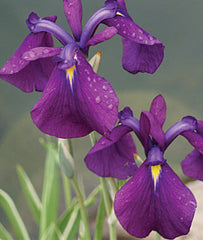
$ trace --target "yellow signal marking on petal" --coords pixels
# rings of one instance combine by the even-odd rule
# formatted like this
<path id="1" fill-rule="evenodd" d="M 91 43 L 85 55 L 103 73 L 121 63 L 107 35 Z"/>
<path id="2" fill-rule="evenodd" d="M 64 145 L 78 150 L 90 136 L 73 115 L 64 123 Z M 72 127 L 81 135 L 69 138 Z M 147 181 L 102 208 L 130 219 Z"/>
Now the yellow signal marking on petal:
<path id="1" fill-rule="evenodd" d="M 124 17 L 124 15 L 122 13 L 118 12 L 116 12 L 116 16 L 117 15 Z"/>
<path id="2" fill-rule="evenodd" d="M 76 69 L 75 65 L 73 65 L 73 66 L 66 70 L 66 79 L 68 76 L 68 78 L 70 82 L 71 87 L 72 87 L 72 83 L 73 77 L 74 69 Z"/>
<path id="3" fill-rule="evenodd" d="M 160 174 L 161 169 L 161 165 L 159 164 L 160 165 L 151 166 L 152 178 L 153 176 L 154 183 L 154 187 L 156 187 L 156 185 L 158 178 Z"/>

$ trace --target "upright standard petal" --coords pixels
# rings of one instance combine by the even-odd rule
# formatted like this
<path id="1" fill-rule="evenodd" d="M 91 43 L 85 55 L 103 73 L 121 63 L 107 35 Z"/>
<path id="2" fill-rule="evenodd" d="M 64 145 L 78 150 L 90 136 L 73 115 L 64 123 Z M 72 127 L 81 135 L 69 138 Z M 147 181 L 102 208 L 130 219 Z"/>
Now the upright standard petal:
<path id="1" fill-rule="evenodd" d="M 187 155 L 185 159 L 183 160 L 181 164 L 183 172 L 186 176 L 199 180 L 203 181 L 203 155 L 195 149 L 191 152 L 191 153 Z"/>
<path id="2" fill-rule="evenodd" d="M 145 161 L 142 166 L 138 169 L 133 177 L 120 189 L 116 195 L 114 205 L 115 209 L 115 213 L 124 229 L 132 235 L 141 238 L 145 237 L 153 230 L 159 232 L 164 238 L 173 239 L 178 236 L 187 234 L 189 231 L 196 207 L 196 200 L 191 192 L 181 181 L 178 177 L 166 163 L 162 165 L 153 166 L 147 165 Z"/>
<path id="3" fill-rule="evenodd" d="M 165 121 L 166 115 L 166 104 L 165 100 L 162 95 L 157 95 L 159 96 L 156 96 L 153 100 L 151 104 L 150 111 L 157 119 L 160 123 L 162 127 Z"/>
<path id="4" fill-rule="evenodd" d="M 136 148 L 133 141 L 132 136 L 128 133 L 132 130 L 127 127 L 121 125 L 113 129 L 108 139 L 104 137 L 101 138 L 89 152 L 85 158 L 85 162 L 88 168 L 96 174 L 102 177 L 112 177 L 120 179 L 124 179 L 128 178 L 134 174 L 137 168 L 134 158 L 134 154 L 136 154 Z"/>
<path id="5" fill-rule="evenodd" d="M 50 135 L 62 138 L 72 138 L 85 136 L 94 130 L 104 135 L 110 132 L 116 123 L 118 111 L 118 99 L 116 96 L 114 91 L 110 85 L 105 79 L 94 73 L 91 67 L 86 60 L 82 53 L 78 52 L 75 57 L 76 59 L 76 64 L 65 70 L 57 67 L 54 70 L 40 99 L 31 111 L 31 115 L 34 122 L 40 130 Z"/>
<path id="6" fill-rule="evenodd" d="M 64 5 L 64 9 L 67 20 L 71 28 L 73 35 L 74 36 L 76 41 L 79 41 L 80 39 L 81 34 L 82 30 L 82 7 L 81 0 L 63 0 Z"/>
<path id="7" fill-rule="evenodd" d="M 30 33 L 25 39 L 21 45 L 10 59 L 5 64 L 0 71 L 0 78 L 10 83 L 25 92 L 32 92 L 34 87 L 38 91 L 43 91 L 44 88 L 55 65 L 52 61 L 50 57 L 42 59 L 38 59 L 35 61 L 26 60 L 26 58 L 23 58 L 23 54 L 28 51 L 32 50 L 33 48 L 40 47 L 53 47 L 53 41 L 51 35 L 48 33 L 42 32 L 36 34 Z"/>
<path id="8" fill-rule="evenodd" d="M 123 56 L 122 61 L 124 69 L 131 73 L 135 74 L 139 72 L 143 72 L 154 73 L 162 62 L 164 55 L 164 45 L 156 38 L 151 35 L 136 24 L 132 20 L 127 14 L 121 11 L 115 17 L 102 21 L 108 26 L 113 26 L 118 29 L 118 34 L 122 36 L 123 46 Z"/>
<path id="9" fill-rule="evenodd" d="M 142 116 L 144 116 L 149 120 L 150 126 L 150 134 L 152 137 L 158 144 L 161 149 L 163 149 L 165 144 L 165 135 L 163 131 L 160 123 L 154 116 L 154 115 L 149 112 L 145 111 L 144 110 L 141 114 L 140 125 L 140 127 L 141 129 L 142 118 L 143 120 Z M 143 128 L 146 126 L 143 124 L 142 123 L 143 127 L 142 128 Z"/>

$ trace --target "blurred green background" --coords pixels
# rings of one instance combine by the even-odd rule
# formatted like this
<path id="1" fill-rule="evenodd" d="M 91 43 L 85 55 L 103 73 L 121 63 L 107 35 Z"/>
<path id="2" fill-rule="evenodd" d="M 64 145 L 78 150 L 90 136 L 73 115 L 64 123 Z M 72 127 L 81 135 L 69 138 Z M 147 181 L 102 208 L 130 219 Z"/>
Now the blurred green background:
<path id="1" fill-rule="evenodd" d="M 122 55 L 122 47 L 120 35 L 106 42 L 91 48 L 90 57 L 98 51 L 102 51 L 102 59 L 99 73 L 111 83 L 120 98 L 120 109 L 127 105 L 131 107 L 135 116 L 139 117 L 141 110 L 148 110 L 152 99 L 158 94 L 162 94 L 166 98 L 168 110 L 165 129 L 186 115 L 192 115 L 199 119 L 203 119 L 203 110 L 202 106 L 203 94 L 202 40 L 203 38 L 202 23 L 203 1 L 199 0 L 153 0 L 125 0 L 130 15 L 140 26 L 162 41 L 165 45 L 165 57 L 163 63 L 154 75 L 142 74 L 132 75 L 122 69 L 121 61 Z M 40 194 L 45 153 L 38 139 L 44 135 L 35 127 L 30 117 L 29 111 L 39 98 L 41 93 L 24 93 L 0 79 L 0 187 L 8 192 L 15 200 L 32 232 L 34 233 L 35 226 L 29 218 L 29 212 L 26 208 L 20 189 L 15 169 L 17 164 L 21 164 L 31 178 Z M 32 10 L 42 17 L 56 14 L 58 18 L 57 23 L 70 31 L 63 10 L 62 0 L 9 0 L 0 0 L 0 68 L 10 58 L 29 32 L 25 22 L 28 15 Z M 79 177 L 85 179 L 85 186 L 89 191 L 97 183 L 91 179 L 95 176 L 85 168 L 83 161 L 85 155 L 91 147 L 88 137 L 73 140 L 76 162 L 76 170 Z M 167 162 L 174 167 L 179 175 L 183 177 L 179 164 L 191 149 L 188 143 L 182 138 L 178 138 L 166 153 Z M 103 0 L 83 0 L 83 24 L 85 24 L 88 18 L 99 8 L 103 6 Z M 0 209 L 0 221 L 6 222 L 5 217 Z"/>

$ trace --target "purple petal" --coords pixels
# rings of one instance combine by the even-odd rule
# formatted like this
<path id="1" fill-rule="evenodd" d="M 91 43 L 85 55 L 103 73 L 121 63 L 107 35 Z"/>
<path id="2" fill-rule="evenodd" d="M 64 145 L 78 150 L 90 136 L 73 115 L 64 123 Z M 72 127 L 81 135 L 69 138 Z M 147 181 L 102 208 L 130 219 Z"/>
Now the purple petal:
<path id="1" fill-rule="evenodd" d="M 133 22 L 131 18 L 124 13 L 127 16 L 118 16 L 102 21 L 108 26 L 113 26 L 118 29 L 118 34 L 122 36 L 123 46 L 123 57 L 122 61 L 124 69 L 134 74 L 139 72 L 143 72 L 154 73 L 162 62 L 164 55 L 164 45 L 156 38 L 151 35 Z"/>
<path id="2" fill-rule="evenodd" d="M 162 127 L 165 121 L 166 115 L 166 103 L 164 98 L 162 97 L 164 96 L 159 95 L 153 99 L 150 109 L 150 111 L 156 118 L 160 123 Z"/>
<path id="3" fill-rule="evenodd" d="M 194 146 L 202 155 L 203 153 L 203 139 L 198 133 L 194 132 L 188 132 L 190 131 L 181 133 L 181 135 L 185 137 L 189 142 L 192 146 Z"/>
<path id="4" fill-rule="evenodd" d="M 137 170 L 135 174 L 117 193 L 115 197 L 114 206 L 115 213 L 120 223 L 125 230 L 132 235 L 139 238 L 145 237 L 153 230 L 155 222 L 154 190 L 150 172 L 150 168 L 145 164 L 141 164 L 143 165 Z"/>
<path id="5" fill-rule="evenodd" d="M 139 72 L 144 72 L 151 73 L 151 74 L 155 72 L 161 63 L 163 59 L 164 55 L 164 48 L 162 44 L 146 45 L 148 44 L 139 44 L 133 41 L 126 38 L 122 38 L 123 44 L 123 56 L 122 61 L 124 69 L 131 73 L 135 74 Z"/>
<path id="6" fill-rule="evenodd" d="M 111 38 L 117 33 L 117 29 L 113 27 L 109 27 L 104 29 L 103 30 L 95 35 L 88 41 L 87 46 L 93 46 L 100 43 L 110 39 Z"/>
<path id="7" fill-rule="evenodd" d="M 61 52 L 61 48 L 57 47 L 59 48 L 53 47 L 37 47 L 35 48 L 34 48 L 25 52 L 22 56 L 22 58 L 28 61 L 32 61 L 36 60 L 40 58 L 44 58 L 51 57 L 57 55 Z"/>
<path id="8" fill-rule="evenodd" d="M 162 236 L 166 238 L 173 239 L 178 236 L 187 234 L 189 232 L 190 228 L 194 215 L 196 207 L 196 201 L 192 193 L 181 181 L 174 171 L 170 168 L 168 164 L 162 165 L 162 171 L 159 182 L 156 192 L 156 214 L 157 230 Z"/>
<path id="9" fill-rule="evenodd" d="M 0 71 L 0 77 L 4 80 L 10 83 L 25 92 L 33 92 L 33 85 L 37 91 L 41 91 L 43 90 L 48 79 L 55 65 L 50 58 L 40 59 L 36 61 L 28 61 L 22 58 L 22 56 L 25 52 L 37 47 L 53 47 L 53 41 L 51 35 L 47 33 L 43 32 L 44 33 L 36 33 L 38 34 L 31 33 L 27 36 L 21 45 L 10 59 L 5 64 Z"/>
<path id="10" fill-rule="evenodd" d="M 203 155 L 200 153 L 195 149 L 191 152 L 191 153 L 187 155 L 185 159 L 183 160 L 181 164 L 183 171 L 184 174 L 192 178 L 203 181 Z"/>
<path id="11" fill-rule="evenodd" d="M 130 128 L 123 126 L 118 126 L 112 130 L 111 134 L 108 139 L 104 137 L 101 138 L 89 152 L 85 158 L 85 162 L 88 168 L 96 174 L 102 177 L 112 177 L 122 179 L 128 178 L 134 174 L 137 168 L 134 158 L 134 154 L 136 153 L 136 148 L 133 139 L 129 133 L 131 130 Z"/>
<path id="12" fill-rule="evenodd" d="M 141 113 L 140 120 L 140 129 L 141 141 L 144 147 L 146 153 L 147 152 L 149 147 L 149 143 L 150 137 L 149 139 L 150 131 L 150 126 L 151 128 L 150 122 L 147 116 L 146 115 Z"/>
<path id="13" fill-rule="evenodd" d="M 145 111 L 144 110 L 141 114 L 141 116 L 143 115 L 146 117 L 144 118 L 148 118 L 150 125 L 150 134 L 156 141 L 162 150 L 164 148 L 165 142 L 165 135 L 162 129 L 160 122 L 156 119 L 152 113 Z M 146 120 L 145 121 L 143 124 L 142 129 L 146 128 L 145 127 L 145 125 L 147 129 L 149 128 L 148 123 L 146 125 Z M 142 118 L 140 121 L 140 132 L 141 130 L 141 124 Z M 145 138 L 147 138 L 146 132 L 145 134 Z M 145 130 L 144 130 L 145 132 L 147 131 Z"/>
<path id="14" fill-rule="evenodd" d="M 166 164 L 162 165 L 158 176 L 159 180 L 156 184 L 156 189 L 154 186 L 151 167 L 144 163 L 136 172 L 134 176 L 122 187 L 116 195 L 114 204 L 116 217 L 127 232 L 136 237 L 142 238 L 147 236 L 152 230 L 159 232 L 162 236 L 168 239 L 173 239 L 178 236 L 187 234 L 189 231 L 196 207 L 196 200 L 191 192 L 181 181 L 171 168 Z"/>
<path id="15" fill-rule="evenodd" d="M 40 99 L 31 111 L 31 115 L 34 122 L 40 130 L 48 134 L 63 138 L 71 138 L 84 136 L 95 130 L 104 135 L 109 133 L 109 132 L 114 126 L 117 120 L 118 110 L 118 100 L 110 84 L 106 80 L 95 73 L 82 54 L 79 51 L 76 56 L 77 60 L 76 69 L 73 71 L 74 75 L 67 80 L 67 72 L 64 70 L 60 70 L 57 68 L 54 70 Z"/>
<path id="16" fill-rule="evenodd" d="M 203 121 L 199 120 L 197 120 L 197 131 L 203 138 Z"/>
<path id="17" fill-rule="evenodd" d="M 80 36 L 82 31 L 82 7 L 81 0 L 63 0 L 64 5 L 64 9 L 67 20 L 71 28 L 73 34 L 77 42 L 78 41 L 80 40 Z"/>

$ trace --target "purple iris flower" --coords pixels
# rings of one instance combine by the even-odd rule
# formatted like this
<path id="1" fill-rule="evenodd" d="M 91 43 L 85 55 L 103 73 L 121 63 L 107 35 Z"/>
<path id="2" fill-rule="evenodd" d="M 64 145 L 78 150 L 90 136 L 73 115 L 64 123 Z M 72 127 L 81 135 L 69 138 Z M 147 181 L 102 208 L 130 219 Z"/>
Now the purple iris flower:
<path id="1" fill-rule="evenodd" d="M 118 107 L 118 99 L 112 87 L 106 80 L 95 73 L 86 59 L 88 54 L 89 46 L 93 46 L 110 38 L 117 33 L 117 29 L 113 27 L 108 27 L 95 35 L 96 28 L 100 22 L 115 15 L 116 7 L 115 2 L 109 3 L 94 13 L 82 30 L 82 8 L 80 0 L 64 0 L 64 6 L 65 14 L 72 30 L 73 37 L 65 30 L 55 23 L 56 17 L 39 18 L 36 13 L 31 13 L 27 20 L 27 24 L 31 32 L 11 58 L 0 70 L 0 77 L 26 92 L 32 92 L 34 87 L 38 91 L 43 91 L 41 98 L 34 106 L 31 111 L 31 117 L 39 129 L 45 133 L 59 137 L 64 138 L 82 137 L 94 130 L 104 135 L 111 131 L 117 121 Z M 53 35 L 62 43 L 62 47 L 53 47 L 53 43 L 51 34 Z"/>
<path id="2" fill-rule="evenodd" d="M 166 115 L 166 104 L 164 98 L 159 94 L 152 102 L 150 111 L 143 111 L 139 120 L 134 117 L 132 111 L 127 107 L 119 113 L 120 123 L 112 132 L 118 133 L 113 135 L 111 140 L 102 137 L 90 151 L 85 158 L 86 165 L 92 171 L 101 176 L 121 178 L 133 176 L 116 194 L 114 203 L 115 213 L 120 223 L 127 232 L 136 237 L 143 238 L 147 236 L 152 230 L 159 232 L 164 238 L 173 239 L 178 236 L 188 234 L 194 215 L 196 207 L 196 201 L 191 191 L 184 185 L 176 174 L 170 167 L 164 157 L 164 153 L 172 141 L 179 135 L 184 136 L 196 148 L 189 159 L 200 160 L 196 154 L 202 154 L 203 149 L 202 126 L 202 122 L 198 121 L 193 117 L 189 116 L 185 117 L 179 122 L 170 127 L 165 133 L 162 129 Z M 145 151 L 146 159 L 138 169 L 133 161 L 133 154 L 136 158 L 136 150 L 132 138 L 129 138 L 130 131 L 134 131 L 143 146 Z M 117 129 L 123 129 L 122 133 Z M 114 173 L 114 166 L 116 170 Z"/>
<path id="3" fill-rule="evenodd" d="M 118 34 L 122 36 L 123 48 L 123 55 L 122 62 L 124 69 L 134 74 L 141 72 L 154 73 L 162 62 L 164 55 L 164 45 L 158 39 L 154 37 L 136 24 L 134 22 L 128 13 L 125 4 L 125 0 L 116 0 L 117 5 L 117 9 L 116 14 L 114 17 L 106 19 L 102 22 L 108 26 L 112 26 L 116 28 L 118 32 Z M 107 0 L 108 3 L 112 2 L 112 0 Z"/>

